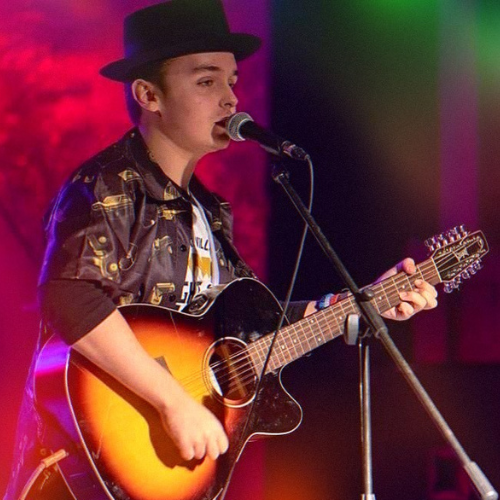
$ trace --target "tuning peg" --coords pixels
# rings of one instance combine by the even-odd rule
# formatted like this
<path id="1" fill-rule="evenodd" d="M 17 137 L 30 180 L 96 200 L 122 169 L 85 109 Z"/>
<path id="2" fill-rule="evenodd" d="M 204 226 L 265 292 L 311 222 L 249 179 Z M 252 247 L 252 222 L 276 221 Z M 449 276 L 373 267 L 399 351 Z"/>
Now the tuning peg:
<path id="1" fill-rule="evenodd" d="M 443 242 L 444 238 L 443 235 L 439 234 L 441 235 L 435 235 L 425 241 L 425 245 L 432 251 L 433 251 L 442 247 L 447 242 Z"/>
<path id="2" fill-rule="evenodd" d="M 461 281 L 460 277 L 457 277 L 452 280 L 444 284 L 444 290 L 446 293 L 450 293 L 459 288 L 461 283 Z"/>
<path id="3" fill-rule="evenodd" d="M 436 249 L 435 244 L 434 238 L 428 238 L 424 243 L 427 248 L 432 252 Z"/>
<path id="4" fill-rule="evenodd" d="M 456 227 L 451 229 L 446 233 L 446 235 L 447 239 L 451 242 L 453 242 L 460 238 L 459 234 Z"/>
<path id="5" fill-rule="evenodd" d="M 431 240 L 435 248 L 436 249 L 437 249 L 441 248 L 442 244 L 441 237 L 442 239 L 442 235 L 435 235 L 429 240 Z"/>
<path id="6" fill-rule="evenodd" d="M 438 237 L 438 239 L 439 247 L 448 245 L 449 243 L 446 236 L 444 234 L 440 234 Z"/>
<path id="7" fill-rule="evenodd" d="M 468 234 L 468 230 L 467 232 L 464 225 L 459 225 L 461 226 L 456 226 L 451 229 L 448 233 L 448 237 L 453 241 L 457 241 L 467 236 Z"/>
<path id="8" fill-rule="evenodd" d="M 469 279 L 471 276 L 470 272 L 468 270 L 464 270 L 461 274 L 462 275 L 460 275 L 462 279 Z"/>

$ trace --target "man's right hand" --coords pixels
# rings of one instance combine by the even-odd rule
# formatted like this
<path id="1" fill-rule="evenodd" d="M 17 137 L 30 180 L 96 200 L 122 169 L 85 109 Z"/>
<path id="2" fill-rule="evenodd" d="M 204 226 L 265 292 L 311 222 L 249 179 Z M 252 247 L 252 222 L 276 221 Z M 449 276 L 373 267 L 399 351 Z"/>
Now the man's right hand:
<path id="1" fill-rule="evenodd" d="M 184 460 L 201 459 L 207 456 L 214 460 L 227 451 L 229 445 L 228 438 L 221 423 L 213 413 L 195 400 L 180 387 L 178 391 L 174 391 L 178 394 L 169 393 L 168 406 L 164 409 L 159 409 L 164 428 L 175 444 Z"/>

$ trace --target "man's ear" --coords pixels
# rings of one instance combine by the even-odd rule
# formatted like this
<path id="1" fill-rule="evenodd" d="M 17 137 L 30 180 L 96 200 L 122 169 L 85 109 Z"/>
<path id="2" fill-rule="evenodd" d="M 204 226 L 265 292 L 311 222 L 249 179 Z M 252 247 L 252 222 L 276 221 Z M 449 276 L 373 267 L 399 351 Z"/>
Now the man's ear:
<path id="1" fill-rule="evenodd" d="M 137 79 L 132 83 L 131 87 L 131 91 L 132 95 L 136 102 L 140 105 L 142 109 L 155 113 L 159 112 L 159 104 L 156 87 L 152 83 L 142 79 Z"/>

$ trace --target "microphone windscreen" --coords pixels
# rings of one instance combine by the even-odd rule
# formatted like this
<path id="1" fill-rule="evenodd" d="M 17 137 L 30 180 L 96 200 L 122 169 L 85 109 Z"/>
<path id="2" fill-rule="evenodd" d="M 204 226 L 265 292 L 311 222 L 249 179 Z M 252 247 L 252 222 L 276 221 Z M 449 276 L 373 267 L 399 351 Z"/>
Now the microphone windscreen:
<path id="1" fill-rule="evenodd" d="M 243 141 L 246 139 L 240 135 L 240 128 L 242 124 L 248 121 L 253 121 L 252 117 L 248 114 L 244 112 L 240 112 L 235 114 L 228 118 L 225 125 L 228 136 L 234 141 Z"/>

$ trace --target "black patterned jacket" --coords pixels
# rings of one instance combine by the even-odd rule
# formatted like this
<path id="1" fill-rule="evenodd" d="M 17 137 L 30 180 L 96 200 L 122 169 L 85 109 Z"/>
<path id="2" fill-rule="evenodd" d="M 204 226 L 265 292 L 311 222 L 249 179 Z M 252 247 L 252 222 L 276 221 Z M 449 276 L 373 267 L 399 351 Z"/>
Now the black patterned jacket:
<path id="1" fill-rule="evenodd" d="M 141 136 L 135 128 L 117 142 L 84 164 L 63 187 L 52 209 L 46 229 L 47 248 L 40 278 L 40 285 L 55 279 L 77 279 L 97 282 L 118 305 L 134 302 L 144 302 L 170 307 L 181 306 L 185 298 L 179 295 L 184 285 L 192 231 L 192 203 L 188 194 L 176 186 L 149 157 Z M 236 277 L 255 276 L 239 256 L 232 244 L 232 218 L 229 204 L 204 188 L 197 180 L 193 179 L 190 186 L 191 192 L 204 206 L 214 236 L 221 283 L 227 283 Z"/>
<path id="2" fill-rule="evenodd" d="M 182 306 L 184 298 L 179 296 L 184 284 L 192 234 L 192 203 L 188 194 L 176 186 L 149 157 L 143 139 L 137 130 L 133 129 L 120 140 L 85 163 L 70 179 L 61 190 L 50 212 L 46 225 L 47 247 L 39 281 L 41 287 L 56 280 L 94 282 L 118 305 L 136 302 L 145 302 L 172 308 Z M 26 385 L 25 395 L 20 413 L 11 479 L 4 500 L 16 500 L 24 484 L 41 459 L 41 443 L 47 425 L 37 410 L 34 396 L 32 369 Z M 232 220 L 230 206 L 193 179 L 190 186 L 191 191 L 205 209 L 213 233 L 220 273 L 220 283 L 225 284 L 238 277 L 256 277 L 241 258 L 232 243 Z M 72 498 L 58 476 L 37 495 L 37 499 Z M 299 319 L 304 313 L 306 303 L 296 303 L 291 306 L 288 316 L 291 321 Z"/>

